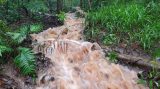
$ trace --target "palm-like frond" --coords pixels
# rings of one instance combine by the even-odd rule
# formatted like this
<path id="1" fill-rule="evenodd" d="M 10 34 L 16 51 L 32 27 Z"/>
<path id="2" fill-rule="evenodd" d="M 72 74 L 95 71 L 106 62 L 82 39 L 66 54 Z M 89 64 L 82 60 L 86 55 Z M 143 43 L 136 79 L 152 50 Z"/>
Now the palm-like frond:
<path id="1" fill-rule="evenodd" d="M 19 54 L 14 60 L 14 62 L 19 69 L 20 67 L 21 72 L 25 75 L 31 75 L 35 73 L 35 59 L 32 51 L 28 48 L 23 48 L 21 47 L 17 49 L 19 50 Z"/>

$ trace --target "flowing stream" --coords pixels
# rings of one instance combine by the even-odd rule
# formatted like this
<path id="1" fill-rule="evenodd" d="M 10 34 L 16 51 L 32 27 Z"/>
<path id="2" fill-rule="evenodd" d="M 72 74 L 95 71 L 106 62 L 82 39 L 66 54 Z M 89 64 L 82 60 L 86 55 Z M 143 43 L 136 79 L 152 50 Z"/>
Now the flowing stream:
<path id="1" fill-rule="evenodd" d="M 35 53 L 41 52 L 46 55 L 44 56 L 50 59 L 51 64 L 47 70 L 43 70 L 38 72 L 38 77 L 36 81 L 37 85 L 36 85 L 35 89 L 150 89 L 140 84 L 137 84 L 138 80 L 137 74 L 136 72 L 118 64 L 110 63 L 106 57 L 105 56 L 102 49 L 101 48 L 97 43 L 93 43 L 85 41 L 83 37 L 84 23 L 84 18 L 77 18 L 74 13 L 66 13 L 66 18 L 63 26 L 58 27 L 50 28 L 40 33 L 36 34 L 31 34 L 32 38 L 34 42 L 34 49 L 33 49 Z"/>

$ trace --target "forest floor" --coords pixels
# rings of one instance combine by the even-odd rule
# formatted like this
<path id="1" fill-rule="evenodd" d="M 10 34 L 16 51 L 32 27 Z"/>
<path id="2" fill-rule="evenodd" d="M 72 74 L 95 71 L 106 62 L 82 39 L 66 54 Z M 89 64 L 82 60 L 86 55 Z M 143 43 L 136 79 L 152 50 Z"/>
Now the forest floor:
<path id="1" fill-rule="evenodd" d="M 128 87 L 125 89 L 149 89 L 135 83 L 138 80 L 137 73 L 141 71 L 142 70 L 136 67 L 129 66 L 129 69 L 126 67 L 119 65 L 120 64 L 109 63 L 106 57 L 104 57 L 103 49 L 96 43 L 92 43 L 85 41 L 84 40 L 83 32 L 84 28 L 84 23 L 85 19 L 83 18 L 77 18 L 74 13 L 66 13 L 66 18 L 63 26 L 49 28 L 40 33 L 36 34 L 31 34 L 33 42 L 32 44 L 33 48 L 33 50 L 37 56 L 37 78 L 34 80 L 30 77 L 27 76 L 25 77 L 19 74 L 19 72 L 15 70 L 15 67 L 9 62 L 8 64 L 2 65 L 4 69 L 3 72 L 7 77 L 0 76 L 0 86 L 2 80 L 6 82 L 6 87 L 9 87 L 8 89 L 18 86 L 18 87 L 13 89 L 96 89 L 96 86 L 102 87 L 98 89 L 104 89 L 102 88 L 107 87 L 110 89 L 114 89 L 117 87 L 121 86 Z M 127 51 L 124 49 L 116 48 L 112 48 L 122 54 L 130 54 L 133 56 L 142 56 L 146 58 L 151 58 L 148 56 L 138 51 L 138 52 L 131 51 Z M 92 62 L 84 60 L 86 55 L 89 56 L 93 55 L 93 58 Z M 107 79 L 106 80 L 104 79 L 108 76 L 112 78 L 110 79 L 109 79 L 111 85 L 104 85 Z M 85 77 L 81 76 L 81 80 L 74 76 L 77 76 L 77 71 L 81 72 L 80 73 L 79 75 L 84 75 Z M 65 54 L 64 59 L 63 58 L 63 54 L 62 56 L 64 50 L 69 50 L 66 54 L 70 56 L 66 56 Z M 87 81 L 86 85 L 82 86 L 82 80 L 86 80 Z M 54 53 L 54 58 L 52 54 L 54 50 L 58 50 L 58 54 Z M 101 82 L 100 86 L 99 86 L 97 82 L 93 82 L 94 80 L 99 81 Z M 92 75 L 86 75 L 91 72 L 95 73 Z M 96 46 L 93 51 L 92 46 Z M 89 85 L 92 80 L 93 85 Z M 95 55 L 94 52 L 99 52 Z M 68 59 L 66 60 L 70 62 L 69 63 L 64 60 Z M 97 76 L 99 79 L 95 80 Z M 76 83 L 77 84 L 72 84 L 72 82 Z M 62 57 L 62 61 L 57 59 L 61 59 Z M 105 76 L 105 73 L 109 74 Z M 103 84 L 101 81 L 99 80 L 103 80 Z M 112 83 L 117 83 L 117 85 L 116 85 Z M 57 48 L 60 46 L 60 49 Z M 89 59 L 92 58 L 92 57 L 89 57 Z M 119 71 L 120 72 L 115 72 L 115 71 Z M 71 56 L 74 56 L 74 58 L 72 57 Z M 41 54 L 38 53 L 41 52 Z M 51 48 L 53 47 L 54 49 Z M 62 50 L 62 55 L 61 53 Z M 97 57 L 98 54 L 98 59 Z M 71 73 L 74 72 L 76 73 Z M 69 88 L 72 87 L 74 88 Z"/>

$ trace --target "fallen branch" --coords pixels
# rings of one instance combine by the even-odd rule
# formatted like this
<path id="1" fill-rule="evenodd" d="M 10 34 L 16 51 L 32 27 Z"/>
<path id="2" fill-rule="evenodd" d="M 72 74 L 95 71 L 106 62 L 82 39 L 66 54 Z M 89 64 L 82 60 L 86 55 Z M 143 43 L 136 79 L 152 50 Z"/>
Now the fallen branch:
<path id="1" fill-rule="evenodd" d="M 157 62 L 156 66 L 155 64 L 154 66 L 151 60 L 152 59 L 141 58 L 143 57 L 137 57 L 129 55 L 117 53 L 117 59 L 124 62 L 125 63 L 129 63 L 133 65 L 133 66 L 137 66 L 143 69 L 150 69 L 155 68 L 159 70 L 160 70 L 160 63 Z M 107 57 L 109 55 L 109 51 L 110 52 L 112 51 L 108 49 L 104 49 L 104 51 Z"/>

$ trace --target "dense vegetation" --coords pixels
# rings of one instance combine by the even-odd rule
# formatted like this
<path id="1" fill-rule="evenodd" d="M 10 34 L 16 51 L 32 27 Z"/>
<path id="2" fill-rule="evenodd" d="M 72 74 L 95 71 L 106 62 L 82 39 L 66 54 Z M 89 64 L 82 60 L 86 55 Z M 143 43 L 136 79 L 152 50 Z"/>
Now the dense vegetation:
<path id="1" fill-rule="evenodd" d="M 132 45 L 135 45 L 142 49 L 146 52 L 152 55 L 153 60 L 159 60 L 160 58 L 160 14 L 160 0 L 0 0 L 0 59 L 0 63 L 5 63 L 11 60 L 15 65 L 20 70 L 22 74 L 26 75 L 35 76 L 36 70 L 36 60 L 34 55 L 29 46 L 30 41 L 26 41 L 30 38 L 29 34 L 39 32 L 48 27 L 55 26 L 63 25 L 63 22 L 65 18 L 65 12 L 74 11 L 74 7 L 79 5 L 83 10 L 87 12 L 87 14 L 85 18 L 86 20 L 85 24 L 86 26 L 84 34 L 85 34 L 87 40 L 96 41 L 103 45 L 112 46 L 117 46 L 122 43 L 132 47 Z M 147 80 L 147 84 L 149 80 L 150 86 L 159 82 L 152 80 L 153 78 L 159 76 L 159 72 L 154 68 L 148 75 L 150 79 Z M 112 52 L 109 56 L 114 63 L 116 60 L 116 53 Z M 156 65 L 155 61 L 152 63 Z M 156 86 L 160 86 L 159 84 Z"/>
<path id="2" fill-rule="evenodd" d="M 121 43 L 125 43 L 129 45 L 133 44 L 137 44 L 141 46 L 145 50 L 150 50 L 150 52 L 151 52 L 156 49 L 160 45 L 159 41 L 160 37 L 160 15 L 159 17 L 160 9 L 160 5 L 158 2 L 150 1 L 151 2 L 146 3 L 148 2 L 138 3 L 139 2 L 114 3 L 110 5 L 107 5 L 102 7 L 97 10 L 90 11 L 87 16 L 86 19 L 86 35 L 88 39 L 95 41 L 100 40 L 103 44 L 110 45 Z"/>
<path id="3" fill-rule="evenodd" d="M 22 74 L 27 75 L 35 76 L 36 68 L 36 60 L 34 55 L 29 46 L 31 42 L 30 43 L 30 38 L 29 34 L 39 32 L 43 30 L 44 26 L 48 26 L 45 24 L 52 24 L 56 26 L 61 25 L 62 25 L 65 17 L 65 15 L 64 11 L 69 11 L 67 10 L 73 9 L 66 4 L 70 4 L 72 3 L 68 1 L 62 2 L 60 2 L 64 0 L 47 0 L 49 1 L 43 0 L 0 0 L 0 48 L 0 61 L 1 63 L 5 63 L 9 61 L 13 61 L 14 63 L 18 68 L 21 72 Z M 74 5 L 78 4 L 74 2 L 73 5 Z"/>
<path id="4" fill-rule="evenodd" d="M 41 25 L 37 24 L 27 25 L 22 26 L 17 30 L 13 31 L 9 28 L 7 26 L 4 22 L 0 21 L 1 28 L 0 37 L 0 57 L 2 62 L 12 59 L 12 57 L 14 58 L 14 62 L 16 65 L 16 66 L 20 68 L 21 72 L 25 75 L 34 75 L 35 71 L 34 68 L 35 70 L 35 61 L 34 56 L 32 52 L 29 48 L 21 47 L 24 46 L 23 41 L 28 37 L 30 33 L 37 32 L 38 32 L 42 29 Z"/>
<path id="5" fill-rule="evenodd" d="M 84 31 L 87 40 L 99 42 L 100 44 L 108 46 L 118 46 L 121 44 L 125 44 L 126 46 L 130 46 L 130 48 L 135 47 L 132 45 L 136 45 L 140 49 L 142 48 L 144 51 L 151 55 L 152 55 L 153 63 L 152 65 L 154 66 L 152 70 L 146 73 L 149 73 L 144 75 L 148 77 L 146 77 L 145 78 L 143 74 L 141 77 L 142 80 L 139 82 L 147 83 L 148 86 L 152 89 L 154 89 L 154 86 L 160 87 L 159 85 L 160 81 L 155 80 L 154 78 L 159 76 L 160 74 L 156 68 L 157 64 L 157 60 L 159 60 L 160 56 L 160 27 L 160 15 L 159 17 L 160 11 L 160 4 L 159 0 L 114 0 L 110 1 L 102 0 L 95 6 L 89 7 L 91 8 L 88 13 L 86 17 L 86 26 L 85 33 Z M 112 52 L 108 54 L 112 62 L 117 62 L 116 57 L 116 52 Z"/>

